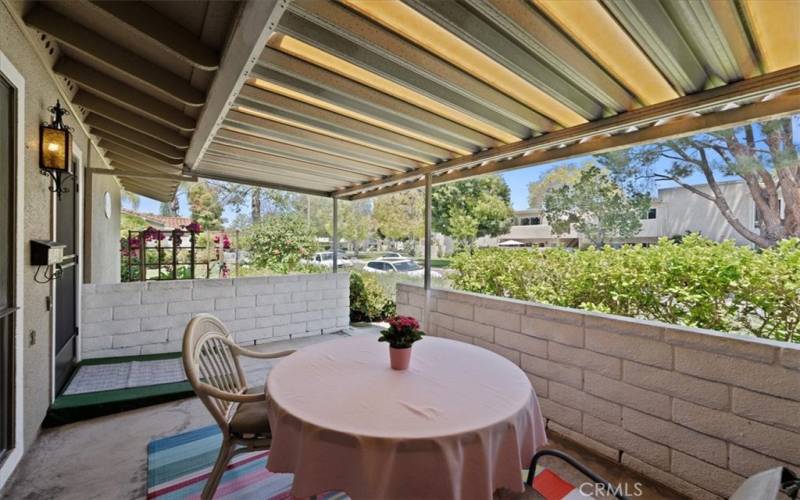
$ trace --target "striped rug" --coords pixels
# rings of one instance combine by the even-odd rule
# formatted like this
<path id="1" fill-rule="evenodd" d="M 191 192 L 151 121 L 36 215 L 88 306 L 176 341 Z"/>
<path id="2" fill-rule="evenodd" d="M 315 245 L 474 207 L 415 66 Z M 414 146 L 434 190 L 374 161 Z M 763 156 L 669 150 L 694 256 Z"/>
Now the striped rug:
<path id="1" fill-rule="evenodd" d="M 173 436 L 152 441 L 148 445 L 148 473 L 147 498 L 163 500 L 188 499 L 199 499 L 200 495 L 216 459 L 221 441 L 221 434 L 217 426 L 209 426 Z M 266 451 L 236 455 L 229 465 L 217 489 L 215 499 L 242 500 L 287 500 L 293 498 L 289 492 L 292 484 L 292 474 L 274 474 L 265 468 L 270 454 Z M 345 500 L 349 498 L 344 493 L 330 493 L 316 497 L 328 500 Z"/>
<path id="2" fill-rule="evenodd" d="M 190 499 L 199 498 L 216 458 L 221 441 L 221 435 L 217 426 L 210 426 L 153 441 L 148 444 L 148 473 L 147 498 L 163 500 Z M 240 500 L 289 500 L 293 498 L 290 492 L 293 474 L 276 474 L 265 469 L 270 453 L 266 451 L 238 455 L 231 461 L 217 489 L 215 499 Z M 537 467 L 534 483 L 535 492 L 529 490 L 519 498 L 525 499 L 568 500 L 589 498 L 550 469 Z M 316 497 L 325 500 L 348 500 L 348 496 L 343 493 L 327 493 Z M 527 470 L 522 470 L 523 482 L 527 474 Z"/>

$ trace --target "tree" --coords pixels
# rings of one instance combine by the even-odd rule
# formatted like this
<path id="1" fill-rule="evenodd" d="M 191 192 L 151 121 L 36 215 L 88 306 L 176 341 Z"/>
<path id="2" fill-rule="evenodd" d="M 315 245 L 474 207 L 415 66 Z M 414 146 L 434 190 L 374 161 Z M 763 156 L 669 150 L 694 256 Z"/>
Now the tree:
<path id="1" fill-rule="evenodd" d="M 292 210 L 303 218 L 310 229 L 317 237 L 330 237 L 332 229 L 331 223 L 332 219 L 332 199 L 323 197 L 303 194 L 293 196 L 291 203 Z"/>
<path id="2" fill-rule="evenodd" d="M 650 205 L 650 196 L 638 193 L 628 194 L 612 177 L 608 172 L 595 165 L 590 164 L 580 170 L 579 180 L 571 185 L 565 185 L 547 192 L 544 201 L 544 212 L 553 233 L 558 235 L 568 233 L 573 224 L 578 232 L 586 236 L 594 246 L 601 247 L 614 238 L 628 238 L 637 234 L 641 229 L 641 218 Z"/>
<path id="3" fill-rule="evenodd" d="M 671 181 L 714 204 L 730 225 L 745 238 L 762 248 L 770 247 L 780 240 L 793 236 L 800 236 L 800 160 L 798 154 L 798 138 L 794 137 L 797 132 L 800 119 L 796 116 L 722 131 L 705 133 L 682 139 L 676 139 L 601 156 L 602 162 L 620 179 L 643 190 L 650 189 L 649 184 L 660 181 Z M 731 209 L 730 203 L 720 186 L 718 177 L 733 176 L 743 180 L 762 220 L 758 230 L 751 230 L 749 222 L 740 220 Z M 690 184 L 687 178 L 699 174 L 709 186 L 707 191 Z M 667 160 L 671 165 L 665 170 L 659 170 L 658 163 Z"/>
<path id="4" fill-rule="evenodd" d="M 424 199 L 422 190 L 409 190 L 376 197 L 374 201 L 372 215 L 375 227 L 382 237 L 400 241 L 410 241 L 413 247 L 416 242 L 424 237 Z"/>
<path id="5" fill-rule="evenodd" d="M 360 200 L 351 202 L 339 202 L 338 219 L 338 238 L 350 242 L 354 249 L 357 258 L 361 244 L 370 236 L 372 209 L 372 205 L 370 200 Z M 327 234 L 332 237 L 332 217 L 329 217 L 326 226 Z"/>
<path id="6" fill-rule="evenodd" d="M 464 180 L 435 187 L 432 194 L 433 229 L 455 239 L 462 245 L 471 245 L 479 236 L 496 236 L 506 233 L 511 226 L 513 215 L 510 199 L 510 189 L 502 177 L 494 175 Z"/>
<path id="7" fill-rule="evenodd" d="M 121 199 L 123 204 L 129 205 L 132 210 L 136 211 L 140 204 L 141 199 L 139 195 L 133 192 L 123 189 L 121 192 Z"/>
<path id="8" fill-rule="evenodd" d="M 173 212 L 173 206 L 172 202 L 161 202 L 159 205 L 159 211 L 160 215 L 165 216 L 177 216 L 177 212 Z"/>
<path id="9" fill-rule="evenodd" d="M 246 207 L 249 209 L 251 223 L 257 223 L 264 215 L 283 212 L 291 208 L 292 193 L 256 186 L 227 182 L 216 181 L 212 184 L 220 194 L 222 206 L 232 206 L 238 214 Z"/>
<path id="10" fill-rule="evenodd" d="M 303 259 L 309 259 L 317 250 L 316 236 L 310 231 L 302 217 L 294 213 L 283 213 L 265 217 L 251 227 L 244 235 L 245 244 L 250 252 L 253 264 L 258 267 L 285 274 L 296 270 L 300 265 Z"/>
<path id="11" fill-rule="evenodd" d="M 203 181 L 195 183 L 189 188 L 188 197 L 192 218 L 196 221 L 200 223 L 204 230 L 216 230 L 221 229 L 223 221 L 222 216 L 223 209 L 219 199 L 219 194 L 217 188 Z"/>
<path id="12" fill-rule="evenodd" d="M 578 181 L 580 174 L 580 169 L 572 165 L 565 165 L 556 167 L 543 174 L 539 179 L 528 184 L 528 202 L 530 208 L 539 209 L 543 208 L 546 194 L 551 190 L 559 188 L 566 185 L 571 185 Z"/>

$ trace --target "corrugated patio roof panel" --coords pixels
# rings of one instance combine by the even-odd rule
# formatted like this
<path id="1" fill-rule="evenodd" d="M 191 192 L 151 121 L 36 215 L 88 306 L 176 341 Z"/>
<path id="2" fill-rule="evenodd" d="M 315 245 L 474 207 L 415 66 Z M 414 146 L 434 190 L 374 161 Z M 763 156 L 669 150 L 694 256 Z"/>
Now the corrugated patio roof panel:
<path id="1" fill-rule="evenodd" d="M 164 197 L 181 173 L 343 197 L 364 197 L 419 185 L 428 173 L 436 183 L 679 136 L 800 111 L 800 40 L 797 36 L 800 1 L 668 0 L 588 0 L 577 2 L 554 0 L 383 0 L 245 0 L 237 3 L 189 0 L 182 2 L 25 2 L 16 6 L 43 58 L 67 83 L 66 93 L 109 166 L 126 178 L 125 185 Z M 142 185 L 142 175 L 165 176 Z M 163 185 L 158 194 L 150 184 Z"/>

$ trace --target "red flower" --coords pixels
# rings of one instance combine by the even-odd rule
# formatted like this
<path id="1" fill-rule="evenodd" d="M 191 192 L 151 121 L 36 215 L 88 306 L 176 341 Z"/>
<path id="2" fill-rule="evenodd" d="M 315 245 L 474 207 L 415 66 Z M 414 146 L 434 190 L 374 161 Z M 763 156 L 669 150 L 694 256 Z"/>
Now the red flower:
<path id="1" fill-rule="evenodd" d="M 408 316 L 396 316 L 388 320 L 390 327 L 396 330 L 418 330 L 420 327 L 419 322 L 415 318 Z"/>
<path id="2" fill-rule="evenodd" d="M 184 227 L 185 230 L 191 233 L 199 233 L 203 230 L 202 229 L 201 225 L 197 222 L 196 221 L 192 221 L 191 223 L 185 226 Z"/>

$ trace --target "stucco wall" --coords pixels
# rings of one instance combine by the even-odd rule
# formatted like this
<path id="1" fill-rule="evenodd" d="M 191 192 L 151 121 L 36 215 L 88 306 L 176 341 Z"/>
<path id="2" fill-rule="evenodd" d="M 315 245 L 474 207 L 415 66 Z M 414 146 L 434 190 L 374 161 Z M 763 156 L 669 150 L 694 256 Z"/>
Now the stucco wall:
<path id="1" fill-rule="evenodd" d="M 250 344 L 339 331 L 349 325 L 349 273 L 330 274 L 291 275 L 211 280 L 187 280 L 121 283 L 114 285 L 84 285 L 82 308 L 82 354 L 87 358 L 122 356 L 180 351 L 185 327 L 193 316 L 199 313 L 211 313 L 223 321 L 237 343 Z"/>
<path id="2" fill-rule="evenodd" d="M 84 254 L 84 283 L 120 283 L 120 254 L 119 250 L 120 228 L 121 191 L 119 185 L 114 177 L 102 175 L 85 176 L 85 210 L 84 231 L 85 235 Z M 105 193 L 109 193 L 111 201 L 111 210 L 109 218 L 105 214 Z"/>
<path id="3" fill-rule="evenodd" d="M 24 422 L 26 447 L 34 440 L 51 400 L 52 343 L 53 337 L 50 312 L 46 308 L 46 300 L 50 293 L 50 285 L 35 283 L 33 279 L 35 268 L 29 265 L 30 255 L 29 239 L 51 239 L 52 207 L 49 178 L 38 174 L 38 153 L 39 123 L 51 120 L 47 110 L 60 96 L 47 71 L 8 10 L 5 3 L 0 2 L 0 49 L 25 79 L 26 90 L 25 101 L 25 161 L 23 166 L 25 175 L 24 204 L 24 272 L 22 306 L 24 310 L 24 338 L 15 340 L 24 345 L 23 369 L 24 373 Z M 77 125 L 73 116 L 67 116 L 64 123 L 73 128 L 74 146 L 83 150 L 84 166 L 95 166 L 91 158 L 97 158 L 95 150 L 91 152 L 88 138 Z"/>
<path id="4" fill-rule="evenodd" d="M 681 188 L 661 190 L 659 195 L 664 205 L 663 233 L 668 236 L 683 234 L 688 231 L 699 232 L 706 237 L 718 241 L 733 239 L 740 244 L 751 244 L 728 223 L 714 203 L 700 196 Z M 744 182 L 727 182 L 719 185 L 734 215 L 748 228 L 757 232 L 754 228 L 754 202 Z M 698 188 L 703 192 L 710 193 L 710 189 L 704 185 Z"/>
<path id="5" fill-rule="evenodd" d="M 800 345 L 760 340 L 645 321 L 462 292 L 431 290 L 428 296 L 420 286 L 398 285 L 397 312 L 421 318 L 428 334 L 476 344 L 505 356 L 526 371 L 538 396 L 549 433 L 557 433 L 696 499 L 728 497 L 748 475 L 782 464 L 800 465 Z"/>

